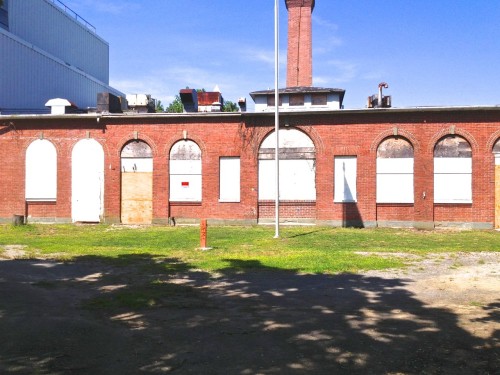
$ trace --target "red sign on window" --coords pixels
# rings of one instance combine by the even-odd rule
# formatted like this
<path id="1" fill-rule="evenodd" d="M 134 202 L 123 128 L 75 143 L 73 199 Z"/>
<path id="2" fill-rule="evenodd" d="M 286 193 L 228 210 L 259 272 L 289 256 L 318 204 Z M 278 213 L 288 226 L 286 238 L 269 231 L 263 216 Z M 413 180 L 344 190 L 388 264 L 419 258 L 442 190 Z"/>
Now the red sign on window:
<path id="1" fill-rule="evenodd" d="M 181 182 L 181 186 L 184 187 L 189 187 L 189 182 L 183 181 L 185 182 Z"/>

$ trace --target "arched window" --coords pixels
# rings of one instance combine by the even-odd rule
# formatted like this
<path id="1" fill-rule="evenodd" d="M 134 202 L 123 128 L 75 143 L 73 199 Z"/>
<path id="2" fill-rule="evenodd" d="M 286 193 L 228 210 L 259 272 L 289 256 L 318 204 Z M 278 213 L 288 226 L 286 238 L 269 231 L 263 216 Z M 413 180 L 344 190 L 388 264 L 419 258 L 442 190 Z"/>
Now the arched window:
<path id="1" fill-rule="evenodd" d="M 190 140 L 181 140 L 174 144 L 170 152 L 170 160 L 169 164 L 170 170 L 170 201 L 178 201 L 201 202 L 202 198 L 202 165 L 201 150 L 197 144 Z"/>
<path id="2" fill-rule="evenodd" d="M 146 142 L 139 140 L 132 140 L 125 145 L 121 152 L 121 222 L 125 224 L 150 224 L 152 221 L 152 202 L 153 180 L 153 156 L 151 148 Z"/>
<path id="3" fill-rule="evenodd" d="M 25 197 L 27 201 L 56 201 L 57 195 L 57 154 L 55 146 L 49 141 L 44 139 L 39 139 L 32 142 L 28 147 L 26 151 L 26 180 Z"/>
<path id="4" fill-rule="evenodd" d="M 390 137 L 381 142 L 377 150 L 377 162 L 376 199 L 377 203 L 414 203 L 414 151 L 410 142 L 403 138 L 399 137 Z"/>
<path id="5" fill-rule="evenodd" d="M 279 129 L 279 149 L 280 199 L 285 200 L 316 200 L 315 171 L 315 149 L 312 140 L 304 133 L 295 129 Z M 272 132 L 264 139 L 259 150 L 259 200 L 271 200 L 275 199 L 276 192 L 275 155 L 275 149 L 276 139 L 275 132 Z"/>
<path id="6" fill-rule="evenodd" d="M 472 150 L 468 141 L 459 136 L 454 135 L 450 135 L 441 139 L 436 145 L 434 149 L 434 203 L 472 203 Z"/>

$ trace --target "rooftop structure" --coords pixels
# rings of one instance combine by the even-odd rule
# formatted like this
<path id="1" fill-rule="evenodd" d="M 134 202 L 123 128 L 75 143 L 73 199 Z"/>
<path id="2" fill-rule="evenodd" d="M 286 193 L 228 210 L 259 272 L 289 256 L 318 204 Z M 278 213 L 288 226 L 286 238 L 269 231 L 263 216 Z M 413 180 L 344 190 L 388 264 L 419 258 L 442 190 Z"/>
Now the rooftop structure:
<path id="1" fill-rule="evenodd" d="M 49 100 L 55 98 L 64 98 L 81 108 L 96 107 L 97 93 L 108 91 L 118 95 L 123 94 L 109 86 L 109 44 L 95 33 L 95 28 L 73 12 L 60 1 L 46 0 L 4 0 L 0 13 L 0 80 L 2 84 L 0 95 L 0 114 L 17 113 L 45 113 L 50 110 L 44 104 Z"/>

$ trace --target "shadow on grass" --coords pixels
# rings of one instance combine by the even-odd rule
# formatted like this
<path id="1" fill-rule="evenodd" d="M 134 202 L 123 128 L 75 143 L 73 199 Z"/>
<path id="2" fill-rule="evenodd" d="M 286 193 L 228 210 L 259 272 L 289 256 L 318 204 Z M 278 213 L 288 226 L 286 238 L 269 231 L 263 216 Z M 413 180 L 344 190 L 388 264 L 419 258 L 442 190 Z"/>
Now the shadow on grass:
<path id="1" fill-rule="evenodd" d="M 0 347 L 0 373 L 11 374 L 140 374 L 173 373 L 192 374 L 310 374 L 455 373 L 493 374 L 498 367 L 498 337 L 480 338 L 472 335 L 459 326 L 457 316 L 448 309 L 428 307 L 405 288 L 412 280 L 397 278 L 389 279 L 352 274 L 330 275 L 304 275 L 294 271 L 283 271 L 264 266 L 258 261 L 227 260 L 229 266 L 219 270 L 215 276 L 195 269 L 189 264 L 173 258 L 163 258 L 140 255 L 125 255 L 113 262 L 99 257 L 82 257 L 70 263 L 31 261 L 0 261 L 0 335 L 3 341 Z M 498 304 L 486 306 L 489 315 L 486 323 L 498 322 Z"/>

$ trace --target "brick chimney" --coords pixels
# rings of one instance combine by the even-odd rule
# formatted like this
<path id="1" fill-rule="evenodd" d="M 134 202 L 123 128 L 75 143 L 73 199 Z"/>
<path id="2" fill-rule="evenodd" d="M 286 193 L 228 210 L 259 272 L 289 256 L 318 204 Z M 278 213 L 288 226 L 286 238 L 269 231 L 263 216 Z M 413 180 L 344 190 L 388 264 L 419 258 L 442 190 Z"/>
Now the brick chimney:
<path id="1" fill-rule="evenodd" d="M 285 0 L 286 6 L 288 10 L 288 42 L 287 65 L 287 87 L 312 86 L 312 22 L 311 17 L 315 4 L 315 0 Z"/>

